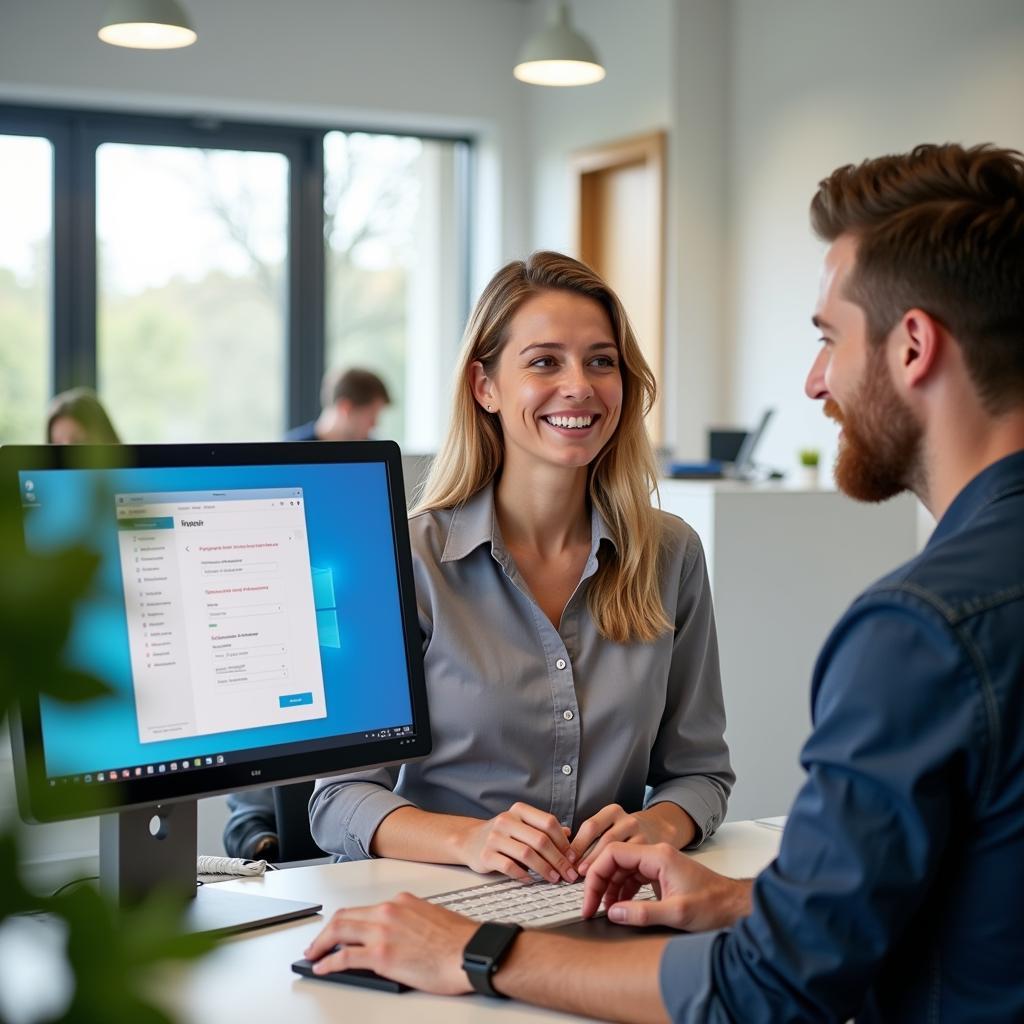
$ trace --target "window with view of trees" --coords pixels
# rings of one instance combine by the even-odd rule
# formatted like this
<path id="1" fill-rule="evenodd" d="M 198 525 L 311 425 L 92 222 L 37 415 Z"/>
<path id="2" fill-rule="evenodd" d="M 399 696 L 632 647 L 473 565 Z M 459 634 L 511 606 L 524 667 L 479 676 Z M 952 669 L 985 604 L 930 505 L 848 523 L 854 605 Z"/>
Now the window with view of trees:
<path id="1" fill-rule="evenodd" d="M 284 155 L 154 146 L 103 144 L 96 156 L 98 311 L 97 353 L 98 389 L 124 438 L 142 442 L 267 439 L 279 438 L 286 427 L 283 382 L 286 376 L 288 168 Z"/>
<path id="2" fill-rule="evenodd" d="M 53 159 L 51 143 L 45 138 L 0 136 L 0 227 L 0 424 L 0 441 L 26 443 L 42 441 L 51 364 L 50 331 L 51 276 L 52 254 Z"/>
<path id="3" fill-rule="evenodd" d="M 413 450 L 429 450 L 439 437 L 450 365 L 466 310 L 468 143 L 464 140 L 352 131 L 232 124 L 0 107 L 0 237 L 0 441 L 41 441 L 47 399 L 54 392 L 80 383 L 96 387 L 123 439 L 130 442 L 255 440 L 279 438 L 286 428 L 317 415 L 323 369 L 358 364 L 382 375 L 395 402 L 378 427 L 378 436 L 395 438 Z"/>

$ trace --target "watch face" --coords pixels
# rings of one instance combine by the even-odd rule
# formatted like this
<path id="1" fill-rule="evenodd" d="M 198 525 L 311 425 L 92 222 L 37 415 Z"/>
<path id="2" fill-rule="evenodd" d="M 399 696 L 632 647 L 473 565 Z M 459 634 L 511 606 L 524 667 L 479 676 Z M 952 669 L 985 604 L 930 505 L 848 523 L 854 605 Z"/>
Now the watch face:
<path id="1" fill-rule="evenodd" d="M 473 987 L 478 992 L 493 997 L 506 998 L 492 987 L 491 979 L 516 937 L 523 929 L 518 925 L 489 922 L 481 925 L 467 944 L 463 952 L 463 967 Z"/>

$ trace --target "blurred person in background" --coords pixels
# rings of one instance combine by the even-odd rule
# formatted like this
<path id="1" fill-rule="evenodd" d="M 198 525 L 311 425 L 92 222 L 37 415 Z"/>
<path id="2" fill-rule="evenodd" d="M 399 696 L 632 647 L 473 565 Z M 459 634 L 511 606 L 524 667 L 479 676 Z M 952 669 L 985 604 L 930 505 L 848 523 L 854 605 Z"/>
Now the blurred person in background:
<path id="1" fill-rule="evenodd" d="M 331 370 L 324 377 L 321 394 L 322 410 L 318 418 L 291 430 L 285 436 L 286 441 L 353 441 L 369 439 L 376 426 L 379 415 L 391 401 L 388 390 L 381 378 L 371 371 L 360 368 L 351 368 L 345 371 Z"/>
<path id="2" fill-rule="evenodd" d="M 60 393 L 52 399 L 48 412 L 46 438 L 49 444 L 121 444 L 120 439 L 106 411 L 94 391 L 88 388 L 80 387 Z"/>

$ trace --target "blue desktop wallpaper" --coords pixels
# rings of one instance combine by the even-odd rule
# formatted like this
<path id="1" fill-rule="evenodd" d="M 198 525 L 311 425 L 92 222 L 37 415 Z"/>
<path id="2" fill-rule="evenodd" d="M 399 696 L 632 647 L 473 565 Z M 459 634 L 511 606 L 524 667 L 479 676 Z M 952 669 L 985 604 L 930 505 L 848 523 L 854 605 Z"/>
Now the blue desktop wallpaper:
<path id="1" fill-rule="evenodd" d="M 331 737 L 411 723 L 412 715 L 385 463 L 367 463 L 139 469 L 31 471 L 20 474 L 23 489 L 30 479 L 35 505 L 26 516 L 26 542 L 37 551 L 56 548 L 82 541 L 101 555 L 102 563 L 92 593 L 76 610 L 68 651 L 69 662 L 98 675 L 116 690 L 116 695 L 78 707 L 45 702 L 41 713 L 48 775 L 72 775 Z M 327 710 L 327 718 L 141 744 L 138 738 L 113 494 L 300 487 L 303 491 Z M 89 514 L 98 483 L 104 490 L 99 519 Z"/>

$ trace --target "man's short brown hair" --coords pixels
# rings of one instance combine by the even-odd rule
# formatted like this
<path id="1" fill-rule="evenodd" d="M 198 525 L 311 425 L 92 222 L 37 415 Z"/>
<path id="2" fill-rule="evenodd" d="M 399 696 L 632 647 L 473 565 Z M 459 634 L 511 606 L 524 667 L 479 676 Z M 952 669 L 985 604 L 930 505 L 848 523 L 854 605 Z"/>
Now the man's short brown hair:
<path id="1" fill-rule="evenodd" d="M 879 345 L 907 310 L 919 307 L 939 321 L 960 344 L 970 374 L 981 399 L 990 413 L 1001 413 L 1024 402 L 1024 158 L 1021 153 L 988 145 L 971 146 L 922 144 L 906 154 L 886 156 L 839 168 L 822 181 L 811 203 L 812 226 L 821 239 L 830 242 L 847 233 L 857 238 L 857 264 L 847 283 L 847 296 L 865 310 L 871 340 Z"/>
<path id="2" fill-rule="evenodd" d="M 378 401 L 389 404 L 391 400 L 386 386 L 381 378 L 371 371 L 360 368 L 351 368 L 345 371 L 333 371 L 328 373 L 323 382 L 322 395 L 322 405 L 326 407 L 346 399 L 357 407 L 367 406 Z"/>

